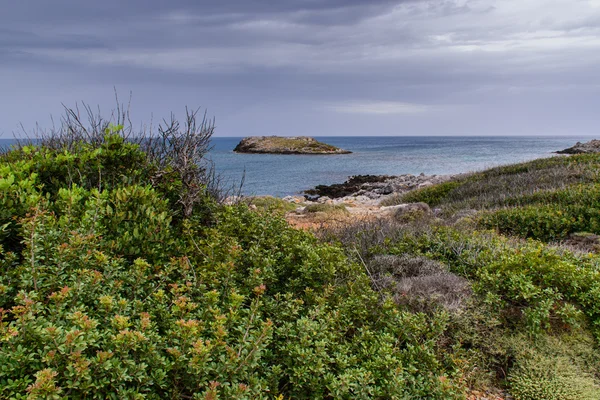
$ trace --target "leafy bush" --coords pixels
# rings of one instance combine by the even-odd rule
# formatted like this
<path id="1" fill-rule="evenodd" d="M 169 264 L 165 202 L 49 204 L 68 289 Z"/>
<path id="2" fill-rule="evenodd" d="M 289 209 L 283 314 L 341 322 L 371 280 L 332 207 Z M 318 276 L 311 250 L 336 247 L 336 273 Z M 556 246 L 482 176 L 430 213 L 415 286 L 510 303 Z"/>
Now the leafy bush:
<path id="1" fill-rule="evenodd" d="M 245 199 L 247 204 L 256 206 L 259 209 L 263 211 L 272 212 L 279 214 L 284 214 L 288 212 L 294 211 L 299 206 L 298 204 L 289 202 L 282 199 L 270 196 L 257 196 Z"/>
<path id="2" fill-rule="evenodd" d="M 533 195 L 513 199 L 510 203 L 517 204 L 529 204 L 524 206 L 503 209 L 483 214 L 481 222 L 484 226 L 497 228 L 501 232 L 548 241 L 564 239 L 574 232 L 585 231 L 595 233 L 600 233 L 600 185 L 581 185 L 558 191 L 541 192 Z"/>
<path id="3" fill-rule="evenodd" d="M 344 204 L 339 204 L 315 203 L 317 204 L 310 204 L 305 207 L 305 213 L 317 213 L 338 214 L 349 214 Z"/>
<path id="4" fill-rule="evenodd" d="M 600 386 L 596 382 L 593 376 L 579 368 L 570 358 L 563 356 L 550 356 L 542 353 L 529 351 L 529 354 L 521 355 L 509 376 L 509 381 L 512 394 L 516 400 L 596 400 L 600 399 Z"/>
<path id="5" fill-rule="evenodd" d="M 422 202 L 427 204 L 432 207 L 440 204 L 446 196 L 461 185 L 461 183 L 456 181 L 447 181 L 439 184 L 409 192 L 402 196 L 401 201 L 405 203 L 413 203 Z"/>
<path id="6" fill-rule="evenodd" d="M 453 229 L 440 227 L 428 234 L 415 237 L 407 237 L 391 249 L 401 254 L 405 252 L 423 254 L 435 259 L 442 260 L 450 266 L 451 271 L 475 281 L 473 289 L 498 312 L 509 326 L 522 324 L 530 334 L 535 335 L 548 330 L 554 321 L 573 326 L 579 325 L 581 311 L 587 315 L 597 335 L 600 334 L 600 310 L 597 305 L 600 301 L 600 257 L 588 255 L 578 255 L 562 250 L 550 248 L 541 243 L 532 241 L 526 242 L 514 241 L 489 233 L 474 232 L 468 233 Z"/>
<path id="7" fill-rule="evenodd" d="M 157 166 L 137 145 L 109 136 L 100 144 L 81 143 L 71 150 L 25 147 L 4 156 L 1 161 L 2 242 L 0 252 L 0 398 L 217 398 L 261 398 L 282 396 L 296 398 L 459 398 L 463 389 L 452 380 L 453 370 L 439 360 L 436 349 L 446 322 L 404 311 L 372 290 L 362 266 L 348 261 L 341 249 L 318 242 L 311 234 L 290 228 L 282 218 L 249 211 L 245 205 L 217 206 L 206 192 L 188 217 L 179 202 L 179 172 L 172 175 L 173 181 L 152 179 Z M 137 161 L 105 169 L 102 162 L 114 156 Z M 210 222 L 206 218 L 202 204 L 210 204 Z"/>

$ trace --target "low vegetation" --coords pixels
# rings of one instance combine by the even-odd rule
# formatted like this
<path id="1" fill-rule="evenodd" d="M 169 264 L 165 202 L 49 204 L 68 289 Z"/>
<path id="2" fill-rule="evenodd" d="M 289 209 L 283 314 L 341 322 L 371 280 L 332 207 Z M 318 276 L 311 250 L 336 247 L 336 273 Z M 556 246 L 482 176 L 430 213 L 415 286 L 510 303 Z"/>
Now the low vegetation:
<path id="1" fill-rule="evenodd" d="M 285 215 L 285 213 L 294 211 L 301 205 L 293 203 L 271 196 L 255 196 L 253 197 L 248 197 L 243 199 L 246 204 L 248 204 L 251 208 L 255 207 L 259 210 L 263 212 L 270 213 L 274 213 L 280 215 Z"/>
<path id="2" fill-rule="evenodd" d="M 525 400 L 542 399 L 600 399 L 600 255 L 554 242 L 577 231 L 599 233 L 591 218 L 598 202 L 597 174 L 600 158 L 588 155 L 548 159 L 493 169 L 407 194 L 403 199 L 430 204 L 437 212 L 410 213 L 410 218 L 346 219 L 344 224 L 323 225 L 314 233 L 291 228 L 282 216 L 290 206 L 268 196 L 225 206 L 218 181 L 202 161 L 211 125 L 194 124 L 195 113 L 185 123 L 161 131 L 175 143 L 161 147 L 131 138 L 119 120 L 86 128 L 81 122 L 44 137 L 39 145 L 21 145 L 0 158 L 0 398 L 198 398 L 460 399 L 474 393 Z M 307 207 L 308 214 L 349 212 L 339 207 L 319 204 Z"/>
<path id="3" fill-rule="evenodd" d="M 454 370 L 445 368 L 435 351 L 446 324 L 397 307 L 374 292 L 361 265 L 349 260 L 340 248 L 319 242 L 312 234 L 291 228 L 281 217 L 252 211 L 244 204 L 225 206 L 211 192 L 200 166 L 177 170 L 178 157 L 164 147 L 164 164 L 144 151 L 142 144 L 125 140 L 122 126 L 106 124 L 99 140 L 87 140 L 81 136 L 59 137 L 61 145 L 22 146 L 2 156 L 0 163 L 0 227 L 0 397 L 7 398 L 396 398 L 411 397 L 458 398 L 463 390 L 453 382 Z M 193 205 L 180 200 L 187 190 L 185 178 L 196 185 Z M 183 130 L 175 133 L 193 142 L 194 136 L 207 133 Z M 56 134 L 72 135 L 69 129 Z"/>
<path id="4" fill-rule="evenodd" d="M 396 203 L 409 202 L 424 202 L 433 207 L 438 207 L 447 216 L 462 210 L 472 209 L 485 211 L 481 216 L 480 223 L 482 227 L 496 229 L 503 233 L 542 240 L 547 242 L 564 240 L 574 233 L 585 232 L 596 234 L 600 233 L 600 154 L 586 154 L 569 157 L 553 157 L 525 163 L 495 168 L 478 173 L 458 177 L 448 182 L 411 192 L 395 200 Z"/>
<path id="5" fill-rule="evenodd" d="M 319 203 L 315 204 L 310 204 L 305 207 L 305 213 L 316 213 L 337 214 L 348 214 L 348 211 L 345 205 L 341 204 L 336 204 Z"/>

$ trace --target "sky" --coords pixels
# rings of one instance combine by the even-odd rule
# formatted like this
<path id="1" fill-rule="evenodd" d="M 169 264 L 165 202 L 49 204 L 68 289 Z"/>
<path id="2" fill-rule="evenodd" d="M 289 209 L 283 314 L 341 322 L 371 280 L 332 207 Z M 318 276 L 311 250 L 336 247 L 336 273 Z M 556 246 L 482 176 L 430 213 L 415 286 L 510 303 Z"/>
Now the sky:
<path id="1" fill-rule="evenodd" d="M 115 89 L 122 100 L 130 97 L 133 121 L 159 120 L 170 115 L 182 116 L 186 106 L 205 109 L 216 121 L 215 136 L 280 135 L 336 136 L 429 135 L 598 135 L 600 108 L 600 0 L 154 0 L 0 0 L 0 137 L 12 137 L 22 123 L 26 130 L 50 126 L 50 116 L 60 116 L 64 106 L 71 107 L 82 101 L 109 113 L 114 104 Z"/>

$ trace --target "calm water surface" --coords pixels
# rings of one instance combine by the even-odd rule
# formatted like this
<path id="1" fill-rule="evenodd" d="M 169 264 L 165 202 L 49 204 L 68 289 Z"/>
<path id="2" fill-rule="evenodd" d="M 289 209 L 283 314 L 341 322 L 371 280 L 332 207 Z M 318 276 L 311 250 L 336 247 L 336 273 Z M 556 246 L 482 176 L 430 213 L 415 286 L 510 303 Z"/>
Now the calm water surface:
<path id="1" fill-rule="evenodd" d="M 237 154 L 232 151 L 241 138 L 217 137 L 213 138 L 214 147 L 210 155 L 216 166 L 217 170 L 230 185 L 239 185 L 245 170 L 244 193 L 250 195 L 268 195 L 283 196 L 298 193 L 319 184 L 329 184 L 343 182 L 350 176 L 360 174 L 452 174 L 480 170 L 488 167 L 551 156 L 553 151 L 570 147 L 578 141 L 588 141 L 590 137 L 574 136 L 566 137 L 400 137 L 316 137 L 322 141 L 352 151 L 351 155 L 281 155 Z M 13 140 L 0 138 L 0 145 L 7 147 Z"/>
<path id="2" fill-rule="evenodd" d="M 319 184 L 343 183 L 349 176 L 360 174 L 452 174 L 479 170 L 489 167 L 551 156 L 554 151 L 570 147 L 578 141 L 588 141 L 590 137 L 317 137 L 317 139 L 354 152 L 346 155 L 280 155 L 238 154 L 231 152 L 241 138 L 214 138 L 212 157 L 220 173 L 232 182 L 239 182 L 245 169 L 244 193 L 248 194 L 281 196 L 295 194 Z"/>

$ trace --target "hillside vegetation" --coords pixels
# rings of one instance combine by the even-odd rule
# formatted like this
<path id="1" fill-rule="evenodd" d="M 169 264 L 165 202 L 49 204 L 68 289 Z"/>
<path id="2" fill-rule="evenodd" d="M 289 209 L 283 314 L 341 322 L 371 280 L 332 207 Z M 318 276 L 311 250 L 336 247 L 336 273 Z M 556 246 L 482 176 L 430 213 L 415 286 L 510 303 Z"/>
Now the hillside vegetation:
<path id="1" fill-rule="evenodd" d="M 436 216 L 420 215 L 407 219 L 369 221 L 323 230 L 318 234 L 325 240 L 342 245 L 350 258 L 362 261 L 369 272 L 373 288 L 402 306 L 431 313 L 441 308 L 450 313 L 444 337 L 446 347 L 469 387 L 504 387 L 517 399 L 600 399 L 600 353 L 597 346 L 600 333 L 600 262 L 597 243 L 600 191 L 598 175 L 600 155 L 579 155 L 570 157 L 557 157 L 501 167 L 458 177 L 451 181 L 414 191 L 395 199 L 395 203 L 424 202 L 436 209 Z M 463 279 L 467 279 L 472 292 L 466 295 Z"/>
<path id="2" fill-rule="evenodd" d="M 143 140 L 127 141 L 124 126 L 104 124 L 90 134 L 81 132 L 79 124 L 44 138 L 41 146 L 22 146 L 3 155 L 0 161 L 0 339 L 0 398 L 337 398 L 457 397 L 462 392 L 437 356 L 436 347 L 446 324 L 399 308 L 373 291 L 362 265 L 349 260 L 340 248 L 319 242 L 312 234 L 290 228 L 282 218 L 263 212 L 251 212 L 245 204 L 223 206 L 211 190 L 203 168 L 183 163 L 206 148 L 190 146 L 211 132 L 197 129 L 189 120 L 179 130 L 162 130 L 162 137 L 170 143 L 154 153 Z"/>
<path id="3" fill-rule="evenodd" d="M 101 123 L 84 131 L 79 122 L 43 138 L 40 146 L 22 145 L 0 157 L 0 398 L 45 399 L 61 398 L 304 399 L 461 399 L 473 393 L 510 393 L 517 399 L 599 399 L 600 260 L 598 256 L 504 233 L 544 239 L 563 237 L 573 230 L 597 233 L 594 225 L 569 225 L 558 234 L 535 214 L 552 210 L 575 214 L 593 197 L 599 158 L 592 156 L 552 159 L 492 170 L 407 195 L 443 208 L 445 217 L 357 222 L 312 233 L 294 229 L 268 203 L 224 205 L 212 173 L 201 163 L 212 128 L 189 116 L 182 126 L 172 121 L 160 131 L 160 141 L 137 140 L 120 124 Z M 527 226 L 512 216 L 525 209 L 531 229 L 523 232 L 513 227 Z M 455 215 L 467 207 L 484 211 L 459 220 Z M 514 185 L 515 180 L 537 183 Z"/>

